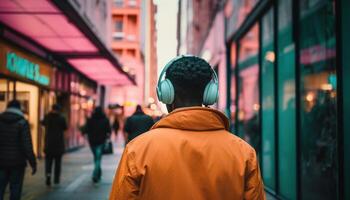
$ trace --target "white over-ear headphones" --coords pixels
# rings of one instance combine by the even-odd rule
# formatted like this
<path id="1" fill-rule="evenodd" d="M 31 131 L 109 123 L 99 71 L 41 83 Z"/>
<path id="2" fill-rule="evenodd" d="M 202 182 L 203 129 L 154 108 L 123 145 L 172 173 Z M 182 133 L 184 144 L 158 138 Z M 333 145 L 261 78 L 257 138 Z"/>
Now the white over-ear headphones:
<path id="1" fill-rule="evenodd" d="M 169 62 L 166 65 L 163 69 L 159 77 L 157 87 L 157 94 L 159 101 L 163 102 L 165 104 L 169 104 L 173 103 L 174 99 L 175 93 L 174 87 L 170 80 L 168 79 L 161 80 L 165 74 L 168 68 L 175 62 L 185 57 L 195 57 L 197 56 L 187 55 L 184 55 L 176 57 Z M 215 104 L 217 102 L 218 98 L 219 91 L 218 90 L 218 78 L 216 72 L 211 68 L 213 76 L 211 81 L 206 85 L 203 96 L 203 100 L 202 104 L 206 106 Z"/>

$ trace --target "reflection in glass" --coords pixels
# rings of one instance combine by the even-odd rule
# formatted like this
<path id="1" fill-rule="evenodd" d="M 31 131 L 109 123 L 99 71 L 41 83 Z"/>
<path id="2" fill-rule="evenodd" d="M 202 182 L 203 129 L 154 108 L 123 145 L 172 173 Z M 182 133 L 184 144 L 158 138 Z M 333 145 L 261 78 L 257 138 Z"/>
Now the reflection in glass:
<path id="1" fill-rule="evenodd" d="M 1 77 L 0 82 L 0 112 L 1 112 L 5 111 L 7 106 L 8 102 L 14 99 L 14 94 L 15 96 L 14 89 L 14 81 L 11 81 L 7 79 L 2 79 Z"/>
<path id="2" fill-rule="evenodd" d="M 301 11 L 300 16 L 301 28 L 300 37 L 301 91 L 300 100 L 301 106 L 301 174 L 301 181 L 302 199 L 337 199 L 337 135 L 336 128 L 337 124 L 336 105 L 337 101 L 336 78 L 336 72 L 335 19 L 335 5 L 333 0 L 320 0 L 318 1 L 301 1 L 300 9 Z"/>
<path id="3" fill-rule="evenodd" d="M 39 105 L 39 88 L 36 86 L 27 83 L 16 81 L 15 88 L 16 96 L 16 100 L 18 100 L 19 101 L 21 105 L 21 109 L 23 113 L 25 118 L 28 120 L 31 132 L 33 147 L 35 154 L 38 155 L 38 145 L 37 145 L 39 140 L 38 135 L 38 131 L 39 109 L 38 111 Z"/>
<path id="4" fill-rule="evenodd" d="M 259 0 L 229 0 L 226 7 L 227 7 L 227 13 L 229 13 L 228 19 L 227 28 L 228 33 L 230 33 L 229 35 L 235 32 L 242 24 L 248 15 L 253 9 Z"/>
<path id="5" fill-rule="evenodd" d="M 272 189 L 276 189 L 275 182 L 275 112 L 275 102 L 274 85 L 275 87 L 274 78 L 274 66 L 275 60 L 274 41 L 273 26 L 274 28 L 273 13 L 272 8 L 262 19 L 262 49 L 261 84 L 261 88 L 262 104 L 261 108 L 262 114 L 261 122 L 262 142 L 262 172 L 264 179 L 265 185 Z"/>
<path id="6" fill-rule="evenodd" d="M 295 71 L 295 50 L 293 38 L 292 17 L 292 4 L 293 0 L 280 0 L 278 3 L 278 48 L 277 70 L 278 112 L 278 142 L 278 167 L 278 185 L 280 195 L 289 199 L 296 199 L 296 188 L 297 166 L 296 162 L 297 158 L 296 153 L 296 106 Z"/>
<path id="7" fill-rule="evenodd" d="M 238 115 L 238 135 L 252 145 L 259 154 L 260 148 L 260 139 L 259 112 L 260 108 L 259 101 L 259 66 L 258 62 L 259 50 L 259 34 L 258 23 L 240 40 L 239 56 L 238 61 L 239 76 Z"/>
<path id="8" fill-rule="evenodd" d="M 236 121 L 237 108 L 236 105 L 237 96 L 236 89 L 236 80 L 235 75 L 236 66 L 235 68 L 236 62 L 236 44 L 232 42 L 230 54 L 231 53 L 230 57 L 231 67 L 231 85 L 230 90 L 231 97 L 230 110 L 231 128 L 231 132 L 235 133 Z"/>
<path id="9" fill-rule="evenodd" d="M 0 79 L 0 112 L 4 112 L 6 109 L 8 101 L 8 81 L 5 79 Z"/>

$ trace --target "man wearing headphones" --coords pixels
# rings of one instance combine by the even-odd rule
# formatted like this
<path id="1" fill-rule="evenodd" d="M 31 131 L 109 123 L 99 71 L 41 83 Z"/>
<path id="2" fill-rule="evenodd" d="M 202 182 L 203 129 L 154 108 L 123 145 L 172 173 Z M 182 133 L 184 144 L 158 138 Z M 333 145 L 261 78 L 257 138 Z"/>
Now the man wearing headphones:
<path id="1" fill-rule="evenodd" d="M 225 115 L 218 111 L 207 107 L 217 102 L 218 95 L 218 81 L 216 73 L 207 62 L 200 58 L 193 56 L 180 56 L 169 62 L 164 68 L 160 76 L 157 88 L 158 100 L 166 104 L 169 114 L 154 125 L 150 131 L 134 139 L 126 146 L 117 171 L 109 200 L 143 199 L 152 200 L 199 200 L 203 199 L 222 200 L 231 199 L 264 200 L 265 194 L 255 151 L 249 144 L 229 132 L 229 122 Z M 162 81 L 164 74 L 166 78 Z"/>

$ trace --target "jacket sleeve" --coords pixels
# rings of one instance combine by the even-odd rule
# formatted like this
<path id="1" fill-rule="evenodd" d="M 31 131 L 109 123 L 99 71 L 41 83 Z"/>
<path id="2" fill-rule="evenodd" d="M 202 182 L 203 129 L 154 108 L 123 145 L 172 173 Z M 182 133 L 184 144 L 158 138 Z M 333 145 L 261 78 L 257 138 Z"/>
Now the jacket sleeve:
<path id="1" fill-rule="evenodd" d="M 27 161 L 28 160 L 31 167 L 36 167 L 36 161 L 35 156 L 33 150 L 32 140 L 31 137 L 30 128 L 28 122 L 23 120 L 23 123 L 21 131 L 21 140 L 22 148 L 26 157 Z"/>
<path id="2" fill-rule="evenodd" d="M 123 154 L 118 167 L 114 180 L 111 191 L 109 200 L 134 200 L 138 198 L 139 192 L 140 182 L 137 177 L 137 173 L 136 166 L 134 161 L 134 157 L 131 155 L 129 155 L 127 147 L 126 148 Z"/>
<path id="3" fill-rule="evenodd" d="M 249 154 L 250 157 L 247 163 L 247 168 L 245 176 L 245 183 L 244 200 L 266 200 L 263 182 L 261 176 L 258 161 L 256 156 L 256 152 L 252 149 L 250 153 Z"/>

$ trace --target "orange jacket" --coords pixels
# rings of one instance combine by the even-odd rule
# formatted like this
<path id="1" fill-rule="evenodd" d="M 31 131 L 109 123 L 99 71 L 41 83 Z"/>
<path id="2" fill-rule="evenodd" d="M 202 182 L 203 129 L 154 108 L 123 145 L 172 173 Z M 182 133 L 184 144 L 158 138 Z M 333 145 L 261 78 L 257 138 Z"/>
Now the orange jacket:
<path id="1" fill-rule="evenodd" d="M 115 178 L 109 200 L 141 199 L 146 200 L 200 200 L 204 199 L 213 200 L 265 200 L 265 194 L 255 150 L 243 140 L 228 132 L 229 123 L 226 117 L 220 112 L 209 108 L 191 107 L 187 108 L 177 109 L 155 124 L 150 131 L 132 140 L 124 150 Z"/>

